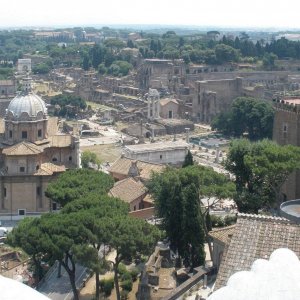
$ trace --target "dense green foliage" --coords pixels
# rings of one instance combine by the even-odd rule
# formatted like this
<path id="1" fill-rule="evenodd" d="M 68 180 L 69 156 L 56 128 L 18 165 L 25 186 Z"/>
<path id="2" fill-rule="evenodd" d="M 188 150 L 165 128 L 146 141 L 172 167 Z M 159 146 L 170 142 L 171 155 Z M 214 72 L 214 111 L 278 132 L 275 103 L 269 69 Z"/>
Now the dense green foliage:
<path id="1" fill-rule="evenodd" d="M 182 169 L 168 169 L 161 174 L 154 174 L 149 185 L 149 189 L 155 200 L 155 206 L 158 217 L 162 218 L 162 227 L 165 231 L 171 243 L 171 247 L 183 258 L 186 265 L 191 266 L 201 265 L 204 261 L 205 255 L 203 247 L 204 243 L 205 221 L 200 208 L 200 199 L 203 197 L 208 197 L 225 198 L 232 195 L 234 188 L 233 184 L 224 176 L 219 174 L 208 168 L 197 166 L 190 166 Z"/>
<path id="2" fill-rule="evenodd" d="M 13 74 L 13 69 L 8 67 L 0 67 L 0 80 L 3 80 L 11 78 Z"/>
<path id="3" fill-rule="evenodd" d="M 244 139 L 239 140 L 234 140 L 231 145 L 225 164 L 226 169 L 235 175 L 236 195 L 235 201 L 240 212 L 247 212 L 258 213 L 258 209 L 274 207 L 278 208 L 282 202 L 284 197 L 281 193 L 282 186 L 290 174 L 295 170 L 300 168 L 300 152 L 299 148 L 291 145 L 281 146 L 269 140 L 264 140 L 253 143 Z"/>
<path id="4" fill-rule="evenodd" d="M 111 74 L 115 76 L 124 76 L 128 75 L 129 71 L 133 68 L 132 64 L 129 63 L 125 61 L 115 61 L 108 69 L 108 73 Z"/>
<path id="5" fill-rule="evenodd" d="M 55 114 L 62 117 L 66 117 L 66 116 L 74 118 L 79 111 L 82 110 L 86 109 L 87 106 L 86 101 L 79 96 L 70 95 L 64 94 L 60 94 L 62 95 L 57 95 L 51 98 L 50 103 L 53 105 L 59 105 L 60 109 L 59 110 L 55 110 Z M 69 108 L 67 107 L 70 106 Z"/>
<path id="6" fill-rule="evenodd" d="M 102 279 L 100 282 L 101 289 L 102 289 L 106 297 L 110 296 L 112 291 L 114 287 L 114 279 L 112 278 L 108 278 L 110 279 Z"/>
<path id="7" fill-rule="evenodd" d="M 182 167 L 185 167 L 190 166 L 194 164 L 192 153 L 191 153 L 189 149 L 188 152 L 183 163 Z"/>
<path id="8" fill-rule="evenodd" d="M 32 68 L 32 72 L 35 74 L 45 74 L 49 73 L 51 69 L 51 65 L 46 63 L 40 63 L 36 65 Z"/>
<path id="9" fill-rule="evenodd" d="M 216 227 L 220 227 L 229 226 L 235 224 L 237 219 L 237 216 L 233 216 L 227 215 L 224 217 L 216 215 L 210 215 L 210 220 L 212 228 Z"/>
<path id="10" fill-rule="evenodd" d="M 75 283 L 75 269 L 76 253 L 87 253 L 92 261 L 97 261 L 97 252 L 91 252 L 91 248 L 88 244 L 88 238 L 90 233 L 79 221 L 76 215 L 47 214 L 39 218 L 31 218 L 25 219 L 15 228 L 9 236 L 8 240 L 11 245 L 21 247 L 26 252 L 31 255 L 34 260 L 38 258 L 37 263 L 41 263 L 41 260 L 52 263 L 53 264 L 57 259 L 68 273 L 73 291 L 74 295 L 74 299 L 78 300 L 78 292 Z"/>
<path id="11" fill-rule="evenodd" d="M 97 155 L 93 152 L 86 150 L 88 151 L 84 151 L 81 155 L 81 164 L 83 168 L 88 168 L 90 163 L 97 165 L 99 167 L 101 162 L 100 161 L 97 157 Z"/>
<path id="12" fill-rule="evenodd" d="M 237 97 L 233 102 L 229 111 L 219 114 L 212 122 L 212 128 L 216 129 L 224 134 L 236 137 L 240 137 L 247 132 L 249 139 L 254 140 L 272 137 L 273 124 L 274 116 L 274 110 L 271 104 L 263 100 L 253 98 L 245 97 Z"/>
<path id="13" fill-rule="evenodd" d="M 92 193 L 99 194 L 104 194 L 108 192 L 113 185 L 114 182 L 112 177 L 102 172 L 86 169 L 77 169 L 73 170 L 69 170 L 63 173 L 54 181 L 49 184 L 45 193 L 45 195 L 53 201 L 58 202 L 62 206 L 66 205 L 69 202 L 75 200 Z"/>
<path id="14" fill-rule="evenodd" d="M 118 199 L 93 193 L 88 193 L 75 200 L 66 204 L 58 214 L 46 214 L 39 218 L 26 218 L 10 233 L 8 240 L 11 245 L 21 247 L 32 256 L 35 263 L 40 269 L 41 260 L 52 263 L 57 259 L 68 273 L 74 294 L 74 299 L 78 300 L 78 293 L 75 283 L 76 262 L 81 264 L 95 272 L 96 276 L 96 299 L 99 299 L 101 285 L 103 292 L 108 295 L 115 284 L 117 292 L 117 299 L 121 298 L 119 287 L 119 264 L 124 260 L 129 261 L 140 255 L 148 255 L 152 252 L 155 245 L 160 236 L 160 230 L 144 221 L 128 216 L 128 204 Z M 105 255 L 99 257 L 98 253 L 104 244 L 116 250 L 116 260 L 112 262 L 107 261 Z M 114 285 L 109 281 L 100 283 L 99 276 L 101 272 L 108 270 L 109 264 L 113 264 L 114 275 Z M 122 275 L 121 281 L 124 288 L 131 289 L 133 275 L 127 271 L 128 275 Z M 82 173 L 77 173 L 77 178 L 82 179 Z"/>
<path id="15" fill-rule="evenodd" d="M 200 32 L 195 31 L 187 35 L 183 30 L 170 31 L 160 34 L 148 32 L 140 32 L 141 39 L 135 41 L 128 39 L 129 29 L 115 29 L 104 27 L 100 29 L 91 28 L 83 30 L 90 33 L 101 33 L 105 37 L 104 41 L 98 41 L 94 45 L 86 43 L 82 28 L 76 27 L 72 29 L 75 39 L 62 35 L 52 36 L 43 40 L 35 36 L 36 31 L 30 30 L 0 30 L 0 60 L 4 64 L 15 64 L 18 58 L 22 58 L 25 53 L 42 58 L 41 63 L 33 68 L 34 73 L 44 74 L 54 67 L 62 67 L 81 66 L 86 70 L 92 67 L 102 74 L 108 73 L 117 76 L 125 76 L 131 68 L 130 65 L 123 68 L 115 62 L 120 61 L 135 65 L 136 61 L 131 52 L 122 52 L 126 48 L 138 51 L 141 57 L 146 58 L 182 59 L 187 63 L 204 63 L 212 65 L 242 61 L 250 63 L 260 61 L 265 69 L 276 69 L 276 59 L 283 59 L 287 58 L 300 59 L 300 42 L 287 40 L 286 38 L 274 39 L 270 42 L 266 43 L 262 38 L 269 37 L 270 33 L 262 33 L 261 38 L 257 38 L 253 34 L 242 32 L 234 37 L 224 35 L 219 41 L 220 33 L 216 31 Z M 121 72 L 117 69 L 116 65 L 120 68 Z"/>

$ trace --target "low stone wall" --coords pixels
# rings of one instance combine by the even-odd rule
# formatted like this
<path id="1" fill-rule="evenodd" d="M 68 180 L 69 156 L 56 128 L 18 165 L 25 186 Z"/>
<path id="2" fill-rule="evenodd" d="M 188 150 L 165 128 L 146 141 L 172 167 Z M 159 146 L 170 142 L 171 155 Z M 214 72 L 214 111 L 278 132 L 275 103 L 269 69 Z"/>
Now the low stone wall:
<path id="1" fill-rule="evenodd" d="M 153 217 L 155 213 L 154 208 L 155 207 L 149 207 L 151 208 L 147 208 L 139 210 L 129 212 L 129 215 L 133 217 L 146 220 L 147 219 L 149 219 Z"/>

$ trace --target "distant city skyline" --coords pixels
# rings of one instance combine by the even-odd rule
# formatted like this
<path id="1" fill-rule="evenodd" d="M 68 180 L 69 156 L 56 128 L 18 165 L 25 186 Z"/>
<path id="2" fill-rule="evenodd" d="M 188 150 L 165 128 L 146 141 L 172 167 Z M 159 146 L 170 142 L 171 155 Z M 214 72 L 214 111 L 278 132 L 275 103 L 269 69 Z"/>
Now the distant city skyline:
<path id="1" fill-rule="evenodd" d="M 288 0 L 278 3 L 268 0 L 254 0 L 250 1 L 228 0 L 207 1 L 191 0 L 180 1 L 178 0 L 154 0 L 150 1 L 132 0 L 116 0 L 112 1 L 86 0 L 79 3 L 72 0 L 54 0 L 47 2 L 43 2 L 36 0 L 29 0 L 25 1 L 15 0 L 1 0 L 1 16 L 0 27 L 45 27 L 84 26 L 104 24 L 110 25 L 117 24 L 127 25 L 152 24 L 185 26 L 197 26 L 237 28 L 300 28 L 300 20 L 298 14 L 300 3 L 296 0 Z"/>

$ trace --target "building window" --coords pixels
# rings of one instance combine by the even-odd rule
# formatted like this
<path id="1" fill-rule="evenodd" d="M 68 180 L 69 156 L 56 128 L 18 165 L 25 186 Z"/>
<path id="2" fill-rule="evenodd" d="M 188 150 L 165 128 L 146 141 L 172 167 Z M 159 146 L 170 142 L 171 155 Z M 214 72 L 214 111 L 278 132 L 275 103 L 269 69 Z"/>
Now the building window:
<path id="1" fill-rule="evenodd" d="M 286 133 L 287 133 L 288 129 L 288 126 L 285 122 L 283 125 L 283 132 Z"/>
<path id="2" fill-rule="evenodd" d="M 136 205 L 134 205 L 134 211 L 136 211 Z"/>
<path id="3" fill-rule="evenodd" d="M 40 192 L 41 190 L 39 186 L 38 188 L 37 186 L 36 191 L 37 196 L 40 196 L 41 193 Z"/>
<path id="4" fill-rule="evenodd" d="M 26 209 L 18 209 L 18 215 L 22 216 L 26 215 Z"/>
<path id="5" fill-rule="evenodd" d="M 7 198 L 7 192 L 6 188 L 4 188 L 4 194 L 3 192 L 5 198 L 6 196 Z"/>
<path id="6" fill-rule="evenodd" d="M 36 170 L 40 170 L 38 169 L 40 168 L 38 164 L 36 167 Z"/>
<path id="7" fill-rule="evenodd" d="M 200 105 L 200 95 L 198 95 L 198 105 Z"/>
<path id="8" fill-rule="evenodd" d="M 171 120 L 173 117 L 173 111 L 171 109 L 168 113 L 168 116 Z"/>
<path id="9" fill-rule="evenodd" d="M 40 128 L 38 131 L 38 137 L 42 137 L 42 130 Z"/>
<path id="10" fill-rule="evenodd" d="M 160 160 L 162 160 L 162 155 L 160 155 Z"/>
<path id="11" fill-rule="evenodd" d="M 9 138 L 12 138 L 12 130 L 9 130 Z"/>
<path id="12" fill-rule="evenodd" d="M 55 157 L 53 157 L 52 160 L 52 162 L 57 162 L 57 158 Z"/>
<path id="13" fill-rule="evenodd" d="M 25 167 L 20 167 L 20 172 L 25 172 Z"/>
<path id="14" fill-rule="evenodd" d="M 72 161 L 72 156 L 69 156 L 69 161 Z"/>
<path id="15" fill-rule="evenodd" d="M 27 139 L 27 131 L 22 131 L 22 139 Z"/>

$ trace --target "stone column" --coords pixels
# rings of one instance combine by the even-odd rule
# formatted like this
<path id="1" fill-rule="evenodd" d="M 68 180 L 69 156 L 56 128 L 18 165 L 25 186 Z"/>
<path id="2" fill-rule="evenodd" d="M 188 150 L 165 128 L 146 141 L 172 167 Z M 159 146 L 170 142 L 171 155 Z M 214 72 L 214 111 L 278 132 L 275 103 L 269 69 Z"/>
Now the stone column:
<path id="1" fill-rule="evenodd" d="M 148 115 L 148 119 L 150 119 L 151 115 L 150 113 L 151 109 L 151 101 L 149 97 L 148 98 L 148 112 L 147 110 Z"/>
<path id="2" fill-rule="evenodd" d="M 216 146 L 216 155 L 215 162 L 218 163 L 219 163 L 219 157 L 220 151 L 218 143 Z"/>
<path id="3" fill-rule="evenodd" d="M 155 117 L 156 119 L 156 112 L 155 103 L 155 99 L 152 99 L 152 121 Z"/>
<path id="4" fill-rule="evenodd" d="M 157 118 L 160 118 L 160 100 L 158 97 L 157 102 Z"/>
<path id="5" fill-rule="evenodd" d="M 189 143 L 189 134 L 190 128 L 185 128 L 186 132 L 186 142 Z"/>

